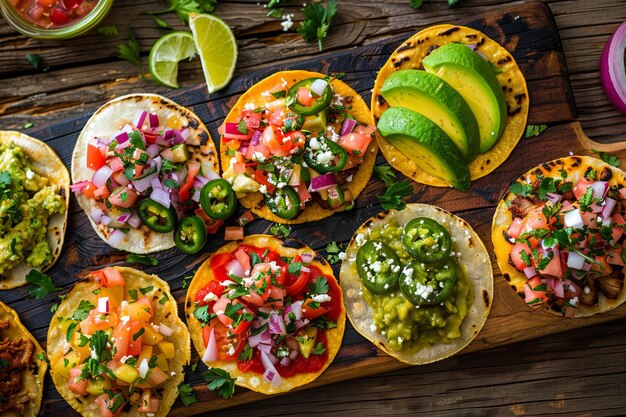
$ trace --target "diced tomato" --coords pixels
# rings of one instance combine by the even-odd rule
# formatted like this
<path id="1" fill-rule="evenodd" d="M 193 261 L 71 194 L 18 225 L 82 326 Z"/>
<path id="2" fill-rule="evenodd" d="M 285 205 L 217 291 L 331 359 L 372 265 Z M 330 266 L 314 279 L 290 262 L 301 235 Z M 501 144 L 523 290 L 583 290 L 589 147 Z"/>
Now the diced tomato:
<path id="1" fill-rule="evenodd" d="M 120 271 L 116 268 L 111 267 L 107 267 L 102 270 L 101 271 L 105 279 L 103 285 L 109 288 L 119 286 L 125 286 L 126 283 L 124 278 Z M 94 271 L 97 272 L 99 271 Z"/>
<path id="2" fill-rule="evenodd" d="M 144 297 L 139 298 L 136 303 L 140 305 L 142 309 L 149 313 L 152 318 L 153 314 L 153 310 L 151 302 L 149 297 L 148 296 L 144 296 Z"/>
<path id="3" fill-rule="evenodd" d="M 294 148 L 297 147 L 301 149 L 304 149 L 306 142 L 306 136 L 300 131 L 293 131 L 295 132 L 290 132 L 289 135 L 291 138 L 291 143 Z"/>
<path id="4" fill-rule="evenodd" d="M 118 207 L 127 208 L 133 207 L 137 201 L 138 195 L 136 191 L 132 190 L 127 187 L 123 187 L 109 197 L 109 202 L 114 205 Z"/>
<path id="5" fill-rule="evenodd" d="M 314 98 L 310 89 L 308 88 L 300 87 L 297 92 L 297 101 L 304 106 L 309 106 L 313 103 L 314 99 Z"/>
<path id="6" fill-rule="evenodd" d="M 614 249 L 612 249 L 608 251 L 607 261 L 609 264 L 623 266 L 625 265 L 621 256 L 623 250 L 623 246 L 618 246 Z"/>
<path id="7" fill-rule="evenodd" d="M 210 268 L 213 270 L 218 267 L 226 264 L 235 257 L 232 254 L 224 252 L 225 253 L 218 253 L 211 256 L 210 263 Z"/>
<path id="8" fill-rule="evenodd" d="M 293 283 L 286 286 L 285 289 L 287 295 L 291 296 L 295 295 L 299 293 L 304 289 L 308 282 L 310 273 L 301 271 L 297 278 Z"/>
<path id="9" fill-rule="evenodd" d="M 116 350 L 116 352 L 112 359 L 119 360 L 123 357 L 127 356 L 130 337 L 129 323 L 124 321 L 120 321 L 114 330 L 112 336 L 113 337 Z"/>
<path id="10" fill-rule="evenodd" d="M 142 339 L 141 335 L 144 323 L 138 320 L 130 322 L 130 329 L 129 333 L 130 337 L 128 341 L 128 348 L 127 355 L 137 356 L 141 354 L 142 346 Z"/>
<path id="11" fill-rule="evenodd" d="M 254 220 L 254 216 L 251 211 L 252 210 L 246 210 L 243 214 L 236 219 L 237 223 L 241 226 L 244 226 Z"/>
<path id="12" fill-rule="evenodd" d="M 155 143 L 159 136 L 159 134 L 143 131 L 142 133 L 147 144 L 151 144 Z"/>
<path id="13" fill-rule="evenodd" d="M 138 412 L 147 413 L 152 413 L 154 414 L 158 412 L 160 403 L 160 398 L 155 398 L 152 394 L 152 390 L 148 389 L 144 389 L 142 393 L 140 405 L 137 410 Z"/>
<path id="14" fill-rule="evenodd" d="M 328 311 L 327 309 L 321 306 L 315 307 L 312 306 L 313 300 L 309 298 L 307 298 L 302 307 L 302 313 L 305 318 L 311 320 L 315 319 L 327 313 Z"/>
<path id="15" fill-rule="evenodd" d="M 244 228 L 240 226 L 227 226 L 225 229 L 224 240 L 229 241 L 242 240 L 244 237 Z"/>
<path id="16" fill-rule="evenodd" d="M 127 178 L 124 171 L 117 171 L 119 172 L 114 172 L 111 177 L 112 179 L 111 186 L 115 188 L 118 186 L 116 185 L 124 186 L 129 185 L 131 181 Z M 117 183 L 117 185 L 114 184 Z M 112 182 L 114 181 L 115 183 Z"/>
<path id="17" fill-rule="evenodd" d="M 224 287 L 217 281 L 212 279 L 207 285 L 202 288 L 197 292 L 195 298 L 195 302 L 200 306 L 209 305 L 212 304 L 205 301 L 204 300 L 207 294 L 212 293 L 219 299 L 223 295 Z"/>
<path id="18" fill-rule="evenodd" d="M 180 186 L 179 192 L 180 202 L 182 203 L 190 199 L 191 195 L 190 194 L 190 190 L 199 171 L 200 165 L 191 163 L 187 165 L 188 170 L 187 175 L 184 182 Z"/>
<path id="19" fill-rule="evenodd" d="M 530 258 L 531 254 L 530 247 L 525 243 L 516 243 L 512 248 L 510 254 L 511 260 L 517 269 L 520 271 L 531 265 L 528 265 L 523 261 L 521 256 L 521 252 L 525 252 Z"/>
<path id="20" fill-rule="evenodd" d="M 128 316 L 131 321 L 140 321 L 144 323 L 149 322 L 152 318 L 152 313 L 151 306 L 146 305 L 146 303 L 137 301 L 137 302 L 128 303 L 128 302 L 122 304 L 121 313 L 122 316 Z"/>
<path id="21" fill-rule="evenodd" d="M 87 151 L 87 156 L 86 167 L 95 171 L 102 167 L 106 161 L 105 155 L 102 150 L 94 145 L 90 144 L 89 143 Z"/>
<path id="22" fill-rule="evenodd" d="M 110 191 L 105 183 L 102 186 L 97 189 L 93 192 L 95 198 L 100 198 L 105 199 L 110 196 Z"/>
<path id="23" fill-rule="evenodd" d="M 256 145 L 249 145 L 245 155 L 246 159 L 250 161 L 260 159 L 256 157 L 259 153 L 263 159 L 267 158 L 271 155 L 271 151 L 260 142 Z"/>
<path id="24" fill-rule="evenodd" d="M 232 319 L 224 314 L 226 308 L 232 301 L 225 297 L 221 297 L 221 298 L 217 300 L 213 306 L 213 311 L 217 316 L 217 317 L 225 326 L 229 327 L 232 323 Z"/>
<path id="25" fill-rule="evenodd" d="M 276 127 L 279 127 L 283 125 L 284 112 L 282 108 L 280 107 L 276 107 L 273 111 L 269 119 L 269 124 Z"/>
<path id="26" fill-rule="evenodd" d="M 546 292 L 547 288 L 546 284 L 542 282 L 539 276 L 535 276 L 525 283 L 523 287 L 525 296 L 525 302 L 530 306 L 536 308 L 542 305 L 545 300 L 549 299 Z"/>
<path id="27" fill-rule="evenodd" d="M 340 137 L 338 143 L 341 146 L 350 154 L 357 156 L 363 156 L 365 153 L 372 139 L 371 135 L 360 134 L 353 132 L 347 134 Z"/>
<path id="28" fill-rule="evenodd" d="M 75 394 L 80 396 L 84 396 L 88 395 L 87 388 L 88 380 L 86 379 L 80 381 L 76 381 L 80 376 L 82 372 L 82 364 L 81 366 L 77 366 L 70 369 L 70 376 L 68 382 L 68 387 L 71 392 Z"/>
<path id="29" fill-rule="evenodd" d="M 344 171 L 358 166 L 363 163 L 364 158 L 362 157 L 364 156 L 358 156 L 358 157 L 354 155 L 348 154 L 348 160 L 346 164 L 342 170 Z"/>
<path id="30" fill-rule="evenodd" d="M 50 20 L 53 24 L 57 25 L 61 25 L 66 24 L 69 20 L 70 18 L 68 14 L 59 8 L 54 8 L 50 14 Z"/>
<path id="31" fill-rule="evenodd" d="M 276 187 L 268 181 L 268 174 L 265 170 L 258 169 L 254 172 L 253 177 L 253 179 L 263 186 L 264 184 L 266 188 L 268 193 L 273 193 Z"/>
<path id="32" fill-rule="evenodd" d="M 82 193 L 87 197 L 91 199 L 96 199 L 95 192 L 98 188 L 93 183 L 89 182 L 88 183 L 82 190 Z"/>
<path id="33" fill-rule="evenodd" d="M 246 127 L 253 130 L 259 128 L 262 115 L 260 112 L 256 112 L 253 110 L 244 110 L 242 113 L 242 119 L 245 120 Z"/>
<path id="34" fill-rule="evenodd" d="M 107 165 L 108 163 L 109 167 L 114 171 L 112 172 L 118 172 L 123 170 L 124 166 L 122 160 L 121 162 L 121 158 L 116 156 L 108 160 Z"/>
<path id="35" fill-rule="evenodd" d="M 170 378 L 169 376 L 162 371 L 159 367 L 154 367 L 150 372 L 148 377 L 150 382 L 155 386 L 157 386 L 166 381 Z"/>
<path id="36" fill-rule="evenodd" d="M 594 271 L 599 271 L 602 276 L 606 276 L 611 274 L 613 270 L 613 269 L 609 264 L 606 256 L 602 256 L 596 255 L 595 258 L 595 263 L 593 264 L 591 269 Z"/>
<path id="37" fill-rule="evenodd" d="M 94 402 L 97 406 L 100 412 L 100 417 L 115 417 L 119 415 L 122 411 L 124 407 L 124 403 L 122 403 L 114 413 L 111 410 L 115 402 L 109 398 L 109 395 L 105 393 L 95 398 Z"/>
<path id="38" fill-rule="evenodd" d="M 144 166 L 139 164 L 135 164 L 134 172 L 135 172 L 134 178 L 137 179 L 141 176 L 144 169 Z"/>
<path id="39" fill-rule="evenodd" d="M 369 125 L 365 126 L 361 125 L 357 125 L 354 129 L 353 132 L 358 134 L 371 135 L 376 131 L 376 127 Z"/>
<path id="40" fill-rule="evenodd" d="M 544 275 L 549 276 L 557 278 L 561 278 L 563 275 L 563 271 L 560 256 L 555 255 L 544 269 L 539 271 Z"/>
<path id="41" fill-rule="evenodd" d="M 90 311 L 88 317 L 82 321 L 80 323 L 81 332 L 84 334 L 92 334 L 99 330 L 105 330 L 110 328 L 114 328 L 118 322 L 118 317 L 115 312 L 111 312 L 108 314 L 101 314 L 96 311 L 98 310 L 94 308 L 94 309 Z"/>
<path id="42" fill-rule="evenodd" d="M 618 242 L 624 233 L 624 224 L 626 224 L 626 222 L 622 216 L 618 213 L 614 213 L 612 217 L 612 221 L 618 226 L 613 227 L 612 234 L 612 239 L 614 242 Z"/>
<path id="43" fill-rule="evenodd" d="M 523 224 L 523 220 L 520 218 L 515 218 L 511 224 L 507 232 L 507 234 L 511 237 L 516 239 L 520 237 L 522 233 Z"/>
<path id="44" fill-rule="evenodd" d="M 574 186 L 572 190 L 577 200 L 580 200 L 582 196 L 584 196 L 587 190 L 587 188 L 595 181 L 591 181 L 584 178 L 584 176 L 581 176 L 578 180 Z"/>
<path id="45" fill-rule="evenodd" d="M 211 234 L 215 234 L 224 222 L 223 220 L 216 220 L 212 219 L 199 207 L 193 212 L 197 215 L 204 221 L 206 227 L 207 233 Z"/>
<path id="46" fill-rule="evenodd" d="M 281 288 L 277 286 L 272 286 L 270 290 L 269 298 L 273 300 L 271 304 L 274 306 L 279 307 L 279 308 L 283 306 L 286 293 L 284 288 Z"/>
<path id="47" fill-rule="evenodd" d="M 583 224 L 587 226 L 592 225 L 593 225 L 594 228 L 597 224 L 598 214 L 589 211 L 585 211 L 580 213 L 583 221 Z"/>
<path id="48" fill-rule="evenodd" d="M 245 250 L 243 247 L 239 247 L 237 251 L 235 252 L 235 256 L 244 269 L 244 271 L 250 270 L 251 266 L 250 261 L 250 256 Z"/>
<path id="49" fill-rule="evenodd" d="M 530 211 L 524 219 L 523 222 L 524 225 L 523 230 L 525 232 L 529 231 L 548 227 L 548 223 L 546 218 L 542 211 L 542 207 L 538 207 Z"/>
<path id="50" fill-rule="evenodd" d="M 304 206 L 312 197 L 305 183 L 300 183 L 297 188 L 298 196 L 299 194 L 302 209 Z"/>
<path id="51" fill-rule="evenodd" d="M 219 360 L 232 360 L 236 358 L 244 348 L 246 344 L 246 339 L 245 334 L 239 334 L 229 339 L 228 336 L 228 328 L 223 325 L 219 320 L 212 320 L 208 325 L 203 327 L 203 339 L 205 347 L 208 343 L 209 336 L 211 329 L 213 329 L 217 347 Z M 233 354 L 229 354 L 230 351 Z"/>

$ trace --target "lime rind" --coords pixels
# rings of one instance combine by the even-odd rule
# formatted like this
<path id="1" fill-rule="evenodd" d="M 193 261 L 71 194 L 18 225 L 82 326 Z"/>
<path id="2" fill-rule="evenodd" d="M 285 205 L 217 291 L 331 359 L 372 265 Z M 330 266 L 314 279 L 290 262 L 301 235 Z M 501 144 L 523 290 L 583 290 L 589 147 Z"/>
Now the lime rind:
<path id="1" fill-rule="evenodd" d="M 149 60 L 149 70 L 154 80 L 169 87 L 176 88 L 178 87 L 177 77 L 178 73 L 178 63 L 183 60 L 193 58 L 197 53 L 194 39 L 191 33 L 187 32 L 179 31 L 167 34 L 158 39 L 152 47 L 150 51 Z"/>

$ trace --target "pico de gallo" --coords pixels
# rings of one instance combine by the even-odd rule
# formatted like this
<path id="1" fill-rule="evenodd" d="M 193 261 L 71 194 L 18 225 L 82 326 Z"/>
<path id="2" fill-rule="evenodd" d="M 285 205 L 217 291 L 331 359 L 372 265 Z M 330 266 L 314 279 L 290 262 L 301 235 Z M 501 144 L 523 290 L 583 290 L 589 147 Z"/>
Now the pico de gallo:
<path id="1" fill-rule="evenodd" d="M 568 317 L 574 317 L 580 305 L 591 306 L 598 305 L 600 293 L 607 299 L 616 299 L 624 288 L 624 232 L 626 228 L 624 218 L 626 191 L 621 185 L 609 185 L 613 172 L 607 167 L 602 170 L 589 167 L 579 178 L 572 180 L 566 170 L 561 169 L 559 177 L 554 178 L 540 175 L 533 181 L 513 183 L 509 191 L 515 196 L 507 202 L 512 218 L 511 226 L 504 232 L 506 240 L 511 244 L 509 262 L 526 275 L 526 281 L 520 294 L 528 305 L 535 307 L 546 305 Z"/>
<path id="2" fill-rule="evenodd" d="M 214 277 L 194 295 L 193 315 L 202 325 L 203 342 L 206 349 L 202 360 L 209 365 L 217 361 L 236 362 L 239 372 L 259 374 L 275 388 L 279 389 L 284 379 L 303 374 L 320 372 L 335 353 L 329 351 L 330 338 L 342 337 L 331 333 L 344 313 L 340 289 L 334 277 L 324 275 L 320 269 L 312 264 L 313 253 L 303 253 L 292 258 L 281 257 L 280 253 L 270 249 L 242 244 L 234 251 L 215 254 L 210 258 L 210 267 Z"/>
<path id="3" fill-rule="evenodd" d="M 354 197 L 347 187 L 363 161 L 372 141 L 375 128 L 355 120 L 349 113 L 352 97 L 342 97 L 334 92 L 330 78 L 308 78 L 291 85 L 285 80 L 261 94 L 256 103 L 247 103 L 234 121 L 227 121 L 219 129 L 226 156 L 230 162 L 222 176 L 232 184 L 232 188 L 240 197 L 250 193 L 260 192 L 263 196 L 264 205 L 277 217 L 288 220 L 296 218 L 306 207 L 316 203 L 322 208 L 337 211 L 351 208 Z"/>
<path id="4" fill-rule="evenodd" d="M 152 416 L 159 411 L 164 386 L 176 373 L 175 358 L 178 353 L 171 338 L 176 332 L 156 318 L 163 316 L 156 311 L 164 304 L 172 302 L 162 290 L 151 285 L 138 289 L 128 286 L 122 273 L 117 268 L 107 268 L 92 273 L 92 279 L 99 285 L 95 291 L 95 304 L 93 298 L 81 300 L 71 315 L 57 317 L 58 322 L 51 325 L 60 327 L 66 343 L 50 355 L 51 370 L 66 380 L 67 389 L 76 396 L 84 399 L 81 403 L 94 403 L 102 417 L 114 417 L 125 411 L 134 411 Z"/>
<path id="5" fill-rule="evenodd" d="M 123 124 L 122 129 L 110 137 L 97 137 L 87 144 L 86 167 L 94 172 L 92 178 L 73 184 L 71 190 L 97 202 L 96 206 L 89 214 L 97 225 L 103 225 L 110 230 L 107 241 L 111 246 L 116 247 L 127 238 L 126 232 L 131 229 L 138 229 L 143 225 L 157 233 L 173 233 L 176 246 L 185 253 L 197 253 L 205 245 L 207 233 L 215 233 L 225 220 L 235 212 L 236 199 L 230 185 L 215 172 L 211 161 L 193 158 L 193 148 L 187 142 L 191 134 L 189 127 L 176 129 L 161 125 L 157 114 L 139 110 L 131 123 Z"/>
<path id="6" fill-rule="evenodd" d="M 42 28 L 59 28 L 74 24 L 89 14 L 96 6 L 99 0 L 10 0 L 10 4 L 27 20 Z"/>

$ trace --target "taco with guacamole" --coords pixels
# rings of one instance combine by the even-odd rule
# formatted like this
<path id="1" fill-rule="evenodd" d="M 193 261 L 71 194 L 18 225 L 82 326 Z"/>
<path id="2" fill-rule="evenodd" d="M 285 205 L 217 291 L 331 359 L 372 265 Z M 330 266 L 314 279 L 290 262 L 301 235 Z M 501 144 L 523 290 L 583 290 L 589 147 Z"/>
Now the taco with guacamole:
<path id="1" fill-rule="evenodd" d="M 356 231 L 347 248 L 340 272 L 341 287 L 345 297 L 348 317 L 356 330 L 388 354 L 403 362 L 414 365 L 429 363 L 446 358 L 460 351 L 477 336 L 488 316 L 493 298 L 493 276 L 488 253 L 480 238 L 465 221 L 438 207 L 421 204 L 410 204 L 402 211 L 389 210 L 369 219 Z"/>
<path id="2" fill-rule="evenodd" d="M 190 360 L 189 330 L 178 316 L 178 308 L 167 283 L 156 277 L 131 268 L 119 267 L 108 267 L 91 273 L 87 280 L 77 283 L 58 308 L 51 321 L 47 337 L 48 356 L 51 366 L 51 375 L 57 390 L 70 405 L 83 416 L 166 416 L 178 395 L 177 387 L 184 379 L 183 368 Z"/>
<path id="3" fill-rule="evenodd" d="M 39 140 L 15 131 L 0 131 L 0 289 L 9 289 L 26 284 L 26 276 L 31 269 L 42 271 L 49 269 L 59 257 L 63 244 L 67 220 L 67 210 L 69 202 L 69 173 L 61 160 L 49 146 Z"/>
<path id="4" fill-rule="evenodd" d="M 623 171 L 595 158 L 584 156 L 571 156 L 550 161 L 533 168 L 512 183 L 496 209 L 492 227 L 492 238 L 497 261 L 503 276 L 530 308 L 543 307 L 553 313 L 567 317 L 584 317 L 607 311 L 621 305 L 626 299 L 624 287 L 624 252 L 626 225 L 626 177 Z"/>
<path id="5" fill-rule="evenodd" d="M 318 220 L 352 207 L 353 201 L 364 188 L 372 173 L 377 151 L 374 127 L 369 125 L 369 109 L 361 97 L 345 83 L 336 78 L 319 73 L 299 70 L 279 72 L 260 81 L 243 94 L 231 110 L 219 130 L 221 137 L 220 151 L 223 177 L 230 182 L 241 203 L 262 218 L 281 223 L 302 223 Z"/>
<path id="6" fill-rule="evenodd" d="M 41 404 L 44 380 L 47 364 L 45 360 L 45 354 L 39 343 L 22 324 L 16 312 L 5 304 L 0 301 L 0 415 L 7 417 L 33 417 L 37 415 Z"/>
<path id="7" fill-rule="evenodd" d="M 217 222 L 205 216 L 199 205 L 202 187 L 213 180 L 219 180 L 218 156 L 208 130 L 196 115 L 189 110 L 164 97 L 152 94 L 134 94 L 117 98 L 107 103 L 95 112 L 83 128 L 75 146 L 72 162 L 72 190 L 98 235 L 114 248 L 136 253 L 151 253 L 176 246 L 187 252 L 184 229 L 190 222 L 201 223 L 204 218 L 208 229 Z"/>
<path id="8" fill-rule="evenodd" d="M 302 243 L 293 239 L 282 240 L 268 235 L 251 235 L 238 242 L 232 242 L 217 250 L 197 271 L 189 287 L 186 302 L 186 315 L 193 342 L 204 363 L 210 367 L 223 369 L 236 379 L 236 384 L 264 394 L 285 392 L 313 381 L 329 366 L 340 347 L 345 327 L 345 313 L 341 291 L 330 266 L 324 259 Z"/>
<path id="9" fill-rule="evenodd" d="M 490 173 L 506 160 L 524 133 L 529 109 L 529 99 L 525 78 L 510 52 L 481 32 L 467 27 L 446 24 L 429 27 L 415 34 L 396 49 L 378 73 L 372 95 L 372 124 L 377 126 L 379 133 L 377 137 L 382 152 L 390 164 L 408 177 L 420 183 L 442 187 L 451 185 L 463 191 L 470 187 L 470 181 L 480 178 Z"/>

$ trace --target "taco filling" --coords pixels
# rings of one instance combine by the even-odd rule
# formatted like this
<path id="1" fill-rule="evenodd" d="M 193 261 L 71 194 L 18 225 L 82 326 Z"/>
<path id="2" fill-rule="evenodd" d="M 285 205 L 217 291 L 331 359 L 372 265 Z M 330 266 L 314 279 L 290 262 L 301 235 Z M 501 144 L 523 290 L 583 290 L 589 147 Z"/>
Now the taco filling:
<path id="1" fill-rule="evenodd" d="M 24 338 L 13 339 L 3 337 L 0 341 L 0 413 L 12 411 L 18 413 L 18 415 L 23 415 L 25 410 L 26 404 L 31 401 L 27 388 L 23 386 L 22 373 L 31 369 L 31 362 L 34 352 L 35 346 L 31 340 Z M 5 328 L 6 330 L 13 325 L 9 319 L 0 319 L 0 336 Z"/>

